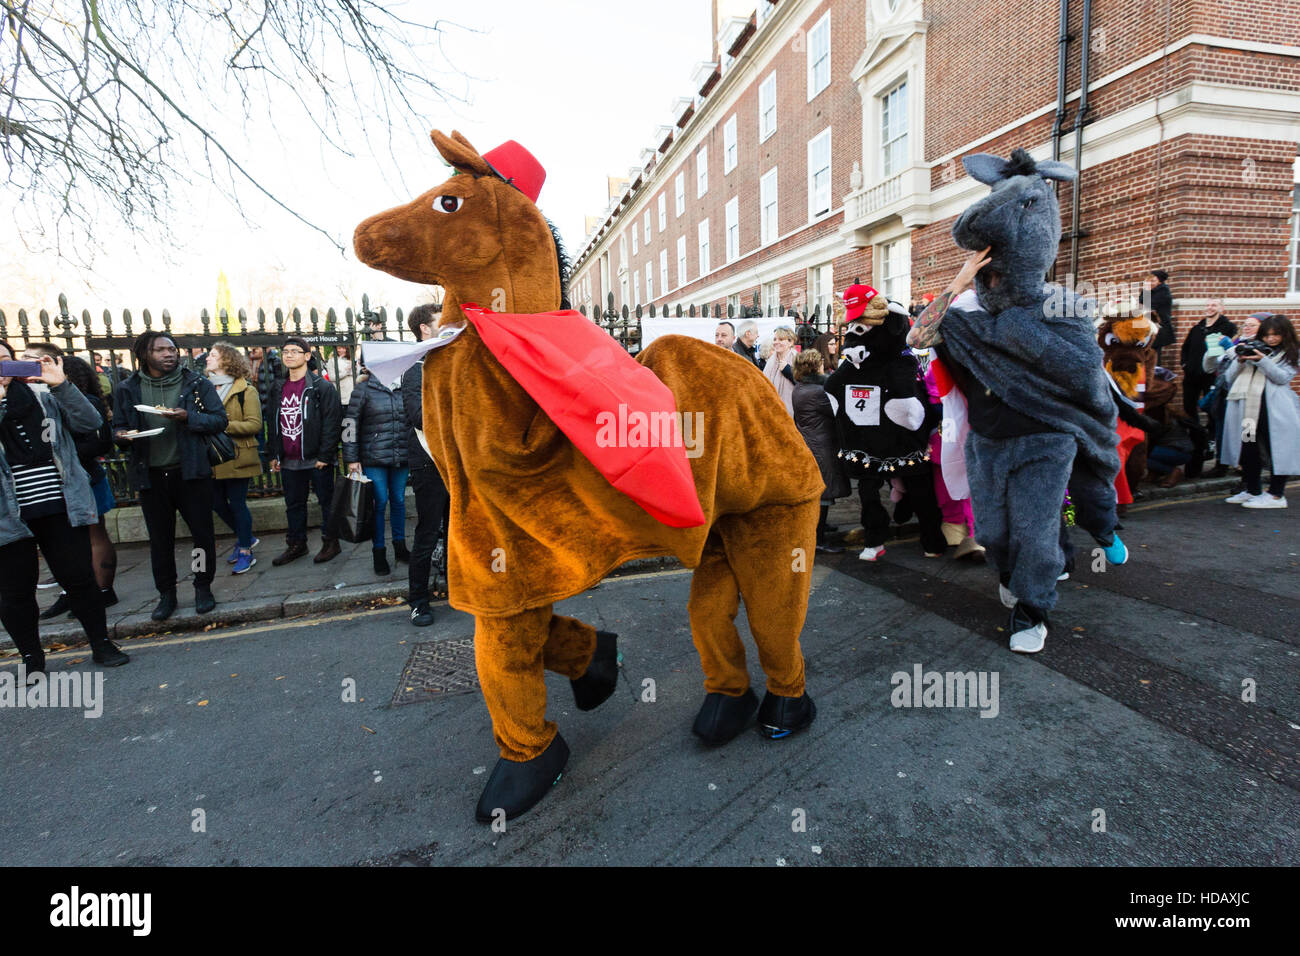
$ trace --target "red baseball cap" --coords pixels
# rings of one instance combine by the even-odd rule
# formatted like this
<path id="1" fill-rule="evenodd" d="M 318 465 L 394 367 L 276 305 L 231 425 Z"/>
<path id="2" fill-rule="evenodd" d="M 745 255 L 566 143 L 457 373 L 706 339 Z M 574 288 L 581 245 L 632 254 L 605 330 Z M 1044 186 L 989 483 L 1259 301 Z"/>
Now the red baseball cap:
<path id="1" fill-rule="evenodd" d="M 869 302 L 880 293 L 870 286 L 855 284 L 848 287 L 843 294 L 844 302 L 847 310 L 846 321 L 852 321 L 861 317 Z"/>
<path id="2" fill-rule="evenodd" d="M 516 141 L 510 140 L 483 154 L 482 157 L 493 171 L 504 180 L 518 189 L 536 203 L 546 177 L 545 170 L 533 155 Z"/>

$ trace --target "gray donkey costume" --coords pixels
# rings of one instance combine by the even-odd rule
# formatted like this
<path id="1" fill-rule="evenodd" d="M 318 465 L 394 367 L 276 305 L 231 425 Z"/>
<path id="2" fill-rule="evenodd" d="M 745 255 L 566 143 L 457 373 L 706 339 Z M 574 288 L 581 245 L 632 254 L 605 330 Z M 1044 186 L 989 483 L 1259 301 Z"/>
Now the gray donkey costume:
<path id="1" fill-rule="evenodd" d="M 968 208 L 952 227 L 958 246 L 975 251 L 991 246 L 990 261 L 974 278 L 975 289 L 957 298 L 944 315 L 939 353 L 968 400 L 971 431 L 965 447 L 977 539 L 1000 574 L 1002 602 L 1012 608 L 1012 650 L 1040 651 L 1047 632 L 1047 613 L 1056 605 L 1056 581 L 1065 563 L 1059 541 L 1062 505 L 1068 486 L 1080 521 L 1120 564 L 1127 554 L 1115 536 L 1116 415 L 1092 321 L 1092 303 L 1043 280 L 1057 252 L 1061 232 L 1059 206 L 1048 179 L 1073 180 L 1074 170 L 1059 162 L 1036 163 L 1026 151 L 1017 148 L 1008 161 L 985 153 L 963 159 L 970 176 L 993 187 L 990 195 Z"/>

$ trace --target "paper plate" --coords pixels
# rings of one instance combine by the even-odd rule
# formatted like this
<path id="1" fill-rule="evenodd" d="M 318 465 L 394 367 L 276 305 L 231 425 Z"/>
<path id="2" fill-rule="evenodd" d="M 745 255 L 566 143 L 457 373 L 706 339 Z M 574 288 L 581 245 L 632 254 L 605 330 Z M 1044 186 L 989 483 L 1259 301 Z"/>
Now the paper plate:
<path id="1" fill-rule="evenodd" d="M 158 415 L 160 414 L 157 409 L 153 406 L 142 404 L 138 404 L 134 406 L 137 411 Z"/>
<path id="2" fill-rule="evenodd" d="M 139 438 L 145 438 L 155 436 L 161 434 L 165 429 L 161 427 L 133 432 L 127 432 L 125 436 L 132 439 Z"/>

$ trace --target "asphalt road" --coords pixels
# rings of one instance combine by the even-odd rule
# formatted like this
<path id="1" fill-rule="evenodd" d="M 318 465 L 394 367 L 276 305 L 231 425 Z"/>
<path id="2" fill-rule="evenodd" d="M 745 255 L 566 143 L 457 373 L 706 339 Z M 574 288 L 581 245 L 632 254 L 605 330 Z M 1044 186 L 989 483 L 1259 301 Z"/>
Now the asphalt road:
<path id="1" fill-rule="evenodd" d="M 0 864 L 132 865 L 169 864 L 872 864 L 1293 864 L 1300 860 L 1300 515 L 1295 510 L 1246 512 L 1215 499 L 1163 503 L 1130 513 L 1123 533 L 1134 555 L 1129 565 L 1093 574 L 1086 565 L 1065 584 L 1046 651 L 1031 657 L 1010 654 L 994 578 L 986 567 L 923 559 L 915 542 L 891 543 L 884 561 L 866 565 L 852 552 L 818 562 L 804 643 L 809 685 L 820 712 L 811 731 L 776 743 L 749 732 L 722 749 L 705 749 L 689 732 L 704 691 L 685 612 L 690 573 L 668 572 L 613 580 L 558 607 L 621 635 L 625 679 L 619 692 L 595 713 L 576 712 L 565 679 L 550 674 L 551 710 L 574 754 L 562 781 L 536 809 L 497 832 L 473 822 L 473 806 L 497 755 L 479 693 L 424 694 L 402 671 L 418 645 L 471 637 L 471 619 L 443 608 L 434 628 L 413 629 L 404 608 L 386 608 L 159 640 L 127 641 L 131 664 L 105 673 L 103 716 L 87 720 L 79 710 L 0 709 L 6 748 Z M 998 676 L 997 716 L 984 719 L 976 707 L 893 707 L 893 675 L 915 667 Z M 51 657 L 51 668 L 95 672 L 82 649 Z M 646 679 L 654 681 L 654 702 L 642 701 Z M 761 691 L 761 674 L 752 652 L 750 670 Z"/>

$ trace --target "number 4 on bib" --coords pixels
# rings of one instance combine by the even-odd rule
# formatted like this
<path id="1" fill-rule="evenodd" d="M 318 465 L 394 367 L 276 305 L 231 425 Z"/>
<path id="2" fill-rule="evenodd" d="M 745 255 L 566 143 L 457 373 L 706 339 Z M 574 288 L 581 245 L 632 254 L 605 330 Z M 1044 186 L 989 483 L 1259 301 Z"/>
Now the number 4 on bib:
<path id="1" fill-rule="evenodd" d="M 846 414 L 855 425 L 864 426 L 878 426 L 880 422 L 880 391 L 877 386 L 845 385 L 845 404 Z"/>

